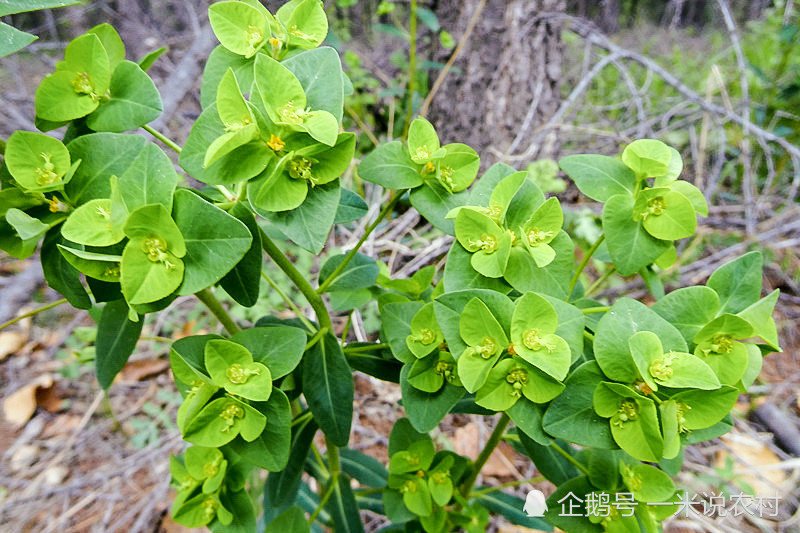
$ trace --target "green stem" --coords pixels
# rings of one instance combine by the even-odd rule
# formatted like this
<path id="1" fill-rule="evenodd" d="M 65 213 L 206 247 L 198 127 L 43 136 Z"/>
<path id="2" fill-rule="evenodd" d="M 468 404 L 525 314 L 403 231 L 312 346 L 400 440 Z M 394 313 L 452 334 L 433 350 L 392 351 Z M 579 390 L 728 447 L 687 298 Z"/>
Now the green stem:
<path id="1" fill-rule="evenodd" d="M 406 119 L 402 138 L 406 140 L 414 110 L 414 93 L 416 89 L 416 45 L 417 23 L 417 0 L 411 0 L 409 30 L 410 34 L 409 57 L 408 107 L 406 115 Z"/>
<path id="2" fill-rule="evenodd" d="M 600 307 L 581 308 L 582 313 L 585 314 L 603 313 L 609 311 L 611 307 L 607 306 L 598 306 Z"/>
<path id="3" fill-rule="evenodd" d="M 474 491 L 472 491 L 471 496 L 476 497 L 498 491 L 508 488 L 517 487 L 521 485 L 539 483 L 547 480 L 544 476 L 538 476 L 533 478 L 527 479 L 517 480 L 486 488 Z"/>
<path id="4" fill-rule="evenodd" d="M 586 290 L 584 294 L 584 298 L 587 297 L 595 291 L 612 275 L 616 272 L 616 267 L 611 267 L 608 271 L 599 278 Z"/>
<path id="5" fill-rule="evenodd" d="M 304 351 L 307 351 L 320 341 L 324 335 L 328 332 L 328 328 L 321 328 L 309 341 L 306 345 Z"/>
<path id="6" fill-rule="evenodd" d="M 308 520 L 309 525 L 313 524 L 317 517 L 325 506 L 329 500 L 334 490 L 339 483 L 331 477 L 330 483 L 325 492 L 318 505 L 310 516 Z"/>
<path id="7" fill-rule="evenodd" d="M 480 472 L 501 440 L 504 432 L 510 421 L 510 418 L 506 412 L 503 412 L 486 444 L 475 461 L 473 467 L 473 471 L 467 479 L 463 483 L 461 487 L 461 493 L 468 500 L 471 496 L 471 492 L 474 485 Z"/>
<path id="8" fill-rule="evenodd" d="M 328 466 L 330 474 L 333 479 L 337 479 L 341 469 L 339 455 L 339 448 L 332 443 L 326 435 L 325 439 L 326 445 L 326 451 L 328 458 Z"/>
<path id="9" fill-rule="evenodd" d="M 304 277 L 262 229 L 260 232 L 263 250 L 268 254 L 273 261 L 287 276 L 304 296 L 314 311 L 316 315 L 321 328 L 325 328 L 329 331 L 333 331 L 333 325 L 326 307 L 321 297 Z"/>
<path id="10" fill-rule="evenodd" d="M 268 274 L 263 271 L 262 270 L 261 275 L 278 295 L 280 296 L 290 309 L 294 312 L 297 317 L 307 328 L 311 332 L 317 331 L 317 328 L 306 318 L 302 312 L 296 305 Z"/>
<path id="11" fill-rule="evenodd" d="M 588 331 L 584 329 L 583 333 L 586 338 L 591 341 L 594 341 L 594 335 Z"/>
<path id="12" fill-rule="evenodd" d="M 343 351 L 346 353 L 355 353 L 364 352 L 389 348 L 391 346 L 387 343 L 381 343 L 379 344 L 374 344 L 358 346 L 348 347 L 350 346 L 344 346 Z"/>
<path id="13" fill-rule="evenodd" d="M 206 288 L 194 294 L 209 310 L 219 321 L 228 333 L 232 335 L 240 331 L 240 329 L 210 290 L 211 289 Z"/>
<path id="14" fill-rule="evenodd" d="M 67 303 L 67 299 L 63 298 L 30 311 L 23 314 L 19 316 L 7 321 L 0 325 L 0 331 L 24 319 L 35 315 L 58 306 Z"/>
<path id="15" fill-rule="evenodd" d="M 395 205 L 403 195 L 403 191 L 397 191 L 395 195 L 383 209 L 366 230 L 355 246 L 350 250 L 342 261 L 320 286 L 316 291 L 317 294 L 322 294 L 337 277 L 343 271 L 359 250 L 369 236 L 386 216 L 390 213 Z"/>
<path id="16" fill-rule="evenodd" d="M 570 282 L 570 285 L 568 293 L 571 295 L 583 271 L 591 258 L 605 238 L 605 234 L 601 234 L 601 235 L 584 256 Z"/>
<path id="17" fill-rule="evenodd" d="M 568 461 L 572 464 L 585 475 L 589 475 L 589 470 L 585 466 L 578 462 L 575 458 L 562 448 L 554 442 L 549 445 L 554 449 Z"/>
<path id="18" fill-rule="evenodd" d="M 182 152 L 182 148 L 178 144 L 171 140 L 161 133 L 146 124 L 142 126 L 142 128 L 175 152 L 179 154 Z"/>

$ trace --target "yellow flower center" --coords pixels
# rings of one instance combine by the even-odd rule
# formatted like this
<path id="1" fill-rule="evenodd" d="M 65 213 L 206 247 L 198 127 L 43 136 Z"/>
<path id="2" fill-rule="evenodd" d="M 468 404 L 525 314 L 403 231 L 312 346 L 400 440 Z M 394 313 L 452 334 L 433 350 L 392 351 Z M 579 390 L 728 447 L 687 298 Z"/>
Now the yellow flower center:
<path id="1" fill-rule="evenodd" d="M 96 95 L 94 93 L 94 88 L 90 77 L 87 72 L 83 72 L 76 75 L 72 80 L 72 84 L 74 91 L 78 94 L 85 95 L 90 95 L 94 99 L 96 99 Z"/>
<path id="2" fill-rule="evenodd" d="M 36 168 L 35 173 L 37 177 L 36 182 L 40 185 L 49 185 L 54 183 L 59 180 L 59 175 L 54 172 L 54 165 L 50 160 L 52 154 L 44 153 L 39 154 L 44 160 L 44 164 L 40 167 Z"/>
<path id="3" fill-rule="evenodd" d="M 259 375 L 261 370 L 257 368 L 253 369 L 245 369 L 241 364 L 235 363 L 226 370 L 226 376 L 232 383 L 239 384 L 245 384 L 251 375 Z"/>
<path id="4" fill-rule="evenodd" d="M 536 246 L 540 244 L 545 242 L 553 237 L 553 231 L 542 231 L 537 228 L 539 227 L 535 227 L 531 229 L 526 233 L 527 240 L 530 246 Z"/>
<path id="5" fill-rule="evenodd" d="M 219 416 L 225 420 L 225 426 L 220 430 L 223 432 L 229 431 L 232 426 L 236 423 L 236 420 L 241 418 L 244 416 L 244 412 L 241 407 L 234 403 L 229 403 L 222 411 Z"/>
<path id="6" fill-rule="evenodd" d="M 267 146 L 274 151 L 277 152 L 281 150 L 285 147 L 285 143 L 282 140 L 280 136 L 276 136 L 271 133 L 269 142 L 267 142 Z"/>

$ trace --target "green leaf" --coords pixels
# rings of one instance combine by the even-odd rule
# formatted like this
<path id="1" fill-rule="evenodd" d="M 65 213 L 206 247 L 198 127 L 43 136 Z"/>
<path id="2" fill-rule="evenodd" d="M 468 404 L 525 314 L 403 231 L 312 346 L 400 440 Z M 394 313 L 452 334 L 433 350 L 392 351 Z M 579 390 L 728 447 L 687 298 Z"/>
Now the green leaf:
<path id="1" fill-rule="evenodd" d="M 676 490 L 675 485 L 670 477 L 665 473 L 654 466 L 643 464 L 638 464 L 631 467 L 624 465 L 622 467 L 622 479 L 626 486 L 634 495 L 635 501 L 647 503 L 667 501 L 673 495 Z"/>
<path id="2" fill-rule="evenodd" d="M 738 390 L 731 386 L 724 386 L 719 389 L 711 391 L 692 390 L 680 392 L 672 396 L 671 399 L 685 404 L 689 409 L 682 410 L 681 414 L 684 418 L 683 423 L 687 430 L 696 430 L 708 428 L 718 423 L 731 411 L 739 396 Z"/>
<path id="3" fill-rule="evenodd" d="M 335 117 L 337 121 L 341 123 L 344 98 L 342 79 L 343 75 L 341 61 L 336 50 L 330 47 L 326 46 L 305 51 L 287 58 L 282 64 L 294 74 L 304 88 L 308 106 L 314 109 L 327 111 Z"/>
<path id="4" fill-rule="evenodd" d="M 111 385 L 114 379 L 135 349 L 143 326 L 143 317 L 139 315 L 139 320 L 135 322 L 129 321 L 129 308 L 124 300 L 117 300 L 106 304 L 103 309 L 99 323 L 96 343 L 95 372 L 99 383 L 102 388 L 107 390 Z"/>
<path id="5" fill-rule="evenodd" d="M 205 109 L 216 103 L 216 95 L 219 83 L 225 73 L 229 68 L 233 70 L 236 76 L 239 86 L 243 88 L 243 93 L 250 93 L 254 79 L 254 61 L 232 52 L 220 44 L 211 51 L 206 62 L 203 73 L 200 97 L 201 107 Z"/>
<path id="6" fill-rule="evenodd" d="M 500 491 L 493 491 L 493 492 L 482 494 L 474 500 L 483 506 L 491 512 L 502 516 L 510 522 L 527 528 L 536 529 L 542 531 L 553 531 L 552 527 L 545 519 L 537 517 L 529 517 L 522 511 L 525 501 L 518 497 L 509 495 Z"/>
<path id="7" fill-rule="evenodd" d="M 348 189 L 342 188 L 341 193 L 340 202 L 336 212 L 336 216 L 334 222 L 336 224 L 344 224 L 358 220 L 368 213 L 369 208 L 366 202 L 359 195 Z"/>
<path id="8" fill-rule="evenodd" d="M 48 285 L 66 298 L 72 306 L 78 309 L 88 309 L 92 308 L 92 303 L 80 279 L 80 272 L 68 262 L 59 250 L 60 243 L 64 242 L 58 230 L 54 229 L 46 234 L 40 253 L 43 273 Z"/>
<path id="9" fill-rule="evenodd" d="M 305 354 L 303 368 L 303 390 L 312 413 L 327 437 L 337 446 L 346 446 L 349 439 L 352 416 L 354 388 L 352 375 L 338 340 L 332 333 L 328 332 Z"/>
<path id="10" fill-rule="evenodd" d="M 186 254 L 183 259 L 186 267 L 183 281 L 179 290 L 179 294 L 190 294 L 210 286 L 217 282 L 241 260 L 249 249 L 252 241 L 252 235 L 244 224 L 224 211 L 214 206 L 188 190 L 177 190 L 174 196 L 173 217 L 183 236 L 186 246 Z"/>
<path id="11" fill-rule="evenodd" d="M 183 261 L 170 252 L 162 252 L 157 260 L 151 260 L 147 251 L 153 247 L 147 243 L 153 241 L 146 237 L 137 237 L 130 240 L 123 251 L 121 266 L 121 276 L 120 280 L 125 298 L 129 304 L 143 304 L 157 301 L 169 295 L 179 287 L 184 276 L 185 265 Z"/>
<path id="12" fill-rule="evenodd" d="M 302 509 L 298 506 L 291 506 L 268 524 L 264 533 L 285 533 L 289 532 L 296 533 L 310 533 L 310 526 Z"/>
<path id="13" fill-rule="evenodd" d="M 328 286 L 327 291 L 353 291 L 373 286 L 378 278 L 379 269 L 375 259 L 369 257 L 359 253 L 358 252 L 346 266 Z M 320 270 L 319 279 L 319 283 L 324 284 L 333 272 L 342 262 L 346 256 L 345 253 L 329 257 Z"/>
<path id="14" fill-rule="evenodd" d="M 132 162 L 130 167 L 116 181 L 116 185 L 112 185 L 112 202 L 111 207 L 112 225 L 119 227 L 123 225 L 129 214 L 138 208 L 150 204 L 162 204 L 169 213 L 172 209 L 173 196 L 178 180 L 178 176 L 169 157 L 158 147 L 152 143 L 148 143 Z"/>
<path id="15" fill-rule="evenodd" d="M 307 417 L 290 428 L 290 450 L 286 467 L 279 471 L 274 470 L 269 473 L 264 487 L 265 495 L 270 501 L 271 506 L 278 507 L 295 502 L 300 488 L 305 462 L 308 456 L 313 439 L 318 429 L 317 425 L 311 417 Z"/>
<path id="16" fill-rule="evenodd" d="M 251 142 L 239 147 L 224 155 L 212 163 L 208 167 L 204 166 L 206 154 L 209 147 L 224 131 L 224 125 L 219 117 L 216 104 L 212 103 L 200 115 L 193 125 L 179 158 L 179 163 L 184 170 L 194 178 L 204 183 L 214 185 L 235 183 L 253 178 L 262 172 L 273 157 L 271 150 L 265 149 L 263 143 Z"/>
<path id="17" fill-rule="evenodd" d="M 522 397 L 510 408 L 506 412 L 517 427 L 519 433 L 523 433 L 529 438 L 538 443 L 546 446 L 553 442 L 553 438 L 544 431 L 542 427 L 542 421 L 546 406 L 541 404 L 534 403 L 526 398 Z"/>
<path id="18" fill-rule="evenodd" d="M 426 180 L 422 186 L 413 189 L 409 194 L 409 198 L 412 205 L 426 220 L 430 222 L 438 229 L 449 235 L 455 235 L 454 221 L 447 218 L 447 214 L 454 209 L 466 204 L 468 195 L 466 191 L 451 193 L 438 181 Z"/>
<path id="19" fill-rule="evenodd" d="M 661 176 L 666 175 L 670 167 L 670 163 L 673 157 L 673 153 L 667 145 L 660 141 L 651 139 L 639 139 L 627 145 L 622 154 L 621 159 L 628 167 L 634 171 L 638 179 Z"/>
<path id="20" fill-rule="evenodd" d="M 210 340 L 215 339 L 222 339 L 222 337 L 215 335 L 193 335 L 176 340 L 170 348 L 170 353 L 169 357 L 173 373 L 179 386 L 182 384 L 190 387 L 194 381 L 199 380 L 210 383 L 211 379 L 205 368 L 204 361 L 204 351 L 206 343 Z"/>
<path id="21" fill-rule="evenodd" d="M 609 198 L 603 209 L 603 227 L 609 252 L 619 273 L 625 275 L 631 275 L 660 257 L 670 246 L 670 242 L 656 238 L 646 231 L 642 224 L 633 219 L 634 198 L 628 194 L 619 194 Z"/>
<path id="22" fill-rule="evenodd" d="M 558 316 L 552 305 L 542 297 L 534 293 L 524 293 L 516 302 L 511 324 L 511 340 L 514 345 L 514 350 L 520 357 L 558 380 L 565 379 L 570 366 L 572 356 L 568 345 L 565 340 L 554 334 L 557 328 Z"/>
<path id="23" fill-rule="evenodd" d="M 216 385 L 224 387 L 227 392 L 255 401 L 267 401 L 272 391 L 272 379 L 269 369 L 261 363 L 254 362 L 251 354 L 246 348 L 234 342 L 226 340 L 210 340 L 205 347 L 205 366 Z"/>
<path id="24" fill-rule="evenodd" d="M 334 220 L 340 196 L 340 188 L 338 180 L 311 188 L 303 204 L 296 209 L 275 213 L 269 213 L 265 216 L 272 222 L 273 226 L 302 248 L 314 254 L 319 254 L 324 247 Z"/>
<path id="25" fill-rule="evenodd" d="M 634 206 L 634 217 L 638 220 L 642 219 L 642 225 L 646 231 L 656 238 L 670 241 L 685 238 L 694 234 L 697 224 L 697 218 L 694 207 L 686 197 L 679 193 L 666 188 L 654 188 L 640 191 Z"/>
<path id="26" fill-rule="evenodd" d="M 545 413 L 542 421 L 543 429 L 551 435 L 579 445 L 604 449 L 616 449 L 617 447 L 612 437 L 608 421 L 597 415 L 593 406 L 593 395 L 596 388 L 605 378 L 596 362 L 590 361 L 578 367 L 565 381 L 566 393 L 560 395 L 553 400 Z"/>
<path id="27" fill-rule="evenodd" d="M 589 154 L 581 154 L 564 157 L 559 161 L 559 165 L 576 184 L 580 191 L 590 198 L 600 202 L 605 202 L 614 196 L 619 195 L 631 196 L 635 193 L 636 177 L 629 167 L 617 159 L 606 156 Z"/>
<path id="28" fill-rule="evenodd" d="M 111 74 L 108 56 L 98 36 L 91 34 L 84 34 L 71 41 L 65 51 L 65 60 L 57 65 L 56 72 L 47 76 L 38 87 L 35 97 L 36 116 L 45 120 L 57 122 L 70 121 L 84 116 L 95 110 L 99 104 L 99 100 L 109 89 Z"/>
<path id="29" fill-rule="evenodd" d="M 20 210 L 15 208 L 11 208 L 6 211 L 6 220 L 11 226 L 20 238 L 24 241 L 38 242 L 50 228 L 48 225 Z"/>
<path id="30" fill-rule="evenodd" d="M 236 302 L 245 307 L 252 307 L 257 303 L 260 294 L 261 272 L 263 255 L 260 231 L 253 213 L 242 204 L 237 203 L 229 212 L 247 227 L 253 239 L 250 247 L 240 262 L 227 274 L 220 281 L 220 285 Z"/>
<path id="31" fill-rule="evenodd" d="M 423 305 L 421 302 L 393 302 L 385 305 L 382 309 L 381 314 L 382 336 L 390 346 L 392 352 L 395 358 L 404 363 L 408 363 L 412 362 L 416 359 L 413 353 L 409 349 L 407 345 L 407 338 L 411 331 L 411 323 L 415 315 Z"/>
<path id="32" fill-rule="evenodd" d="M 518 433 L 521 443 L 526 454 L 533 462 L 539 472 L 554 484 L 559 485 L 577 476 L 578 472 L 577 468 L 569 461 L 556 451 L 554 447 L 546 444 L 544 445 L 537 442 L 528 437 L 525 433 Z M 554 440 L 554 444 L 558 446 L 572 456 L 574 456 L 574 448 L 567 443 L 561 440 Z M 593 450 L 593 453 L 601 452 L 606 450 Z"/>
<path id="33" fill-rule="evenodd" d="M 702 192 L 695 185 L 683 180 L 678 180 L 667 184 L 666 186 L 672 190 L 682 195 L 688 199 L 697 214 L 706 217 L 708 216 L 708 205 Z M 656 186 L 659 187 L 658 183 Z"/>
<path id="34" fill-rule="evenodd" d="M 488 278 L 475 270 L 470 263 L 472 254 L 463 248 L 458 242 L 454 242 L 448 254 L 445 266 L 443 281 L 446 291 L 450 292 L 471 289 L 484 289 L 506 294 L 512 289 L 502 278 Z"/>
<path id="35" fill-rule="evenodd" d="M 708 279 L 706 285 L 715 291 L 719 295 L 720 303 L 719 313 L 739 313 L 757 301 L 761 295 L 762 273 L 762 256 L 760 252 L 753 251 L 748 253 L 717 268 Z"/>
<path id="36" fill-rule="evenodd" d="M 280 389 L 274 388 L 267 402 L 252 402 L 253 411 L 265 417 L 268 422 L 256 438 L 248 442 L 245 438 L 237 438 L 230 443 L 232 449 L 249 462 L 261 468 L 271 471 L 278 471 L 286 468 L 289 460 L 291 447 L 291 427 L 292 419 L 289 401 L 285 394 Z"/>
<path id="37" fill-rule="evenodd" d="M 402 189 L 418 187 L 424 182 L 420 173 L 421 165 L 417 165 L 412 161 L 405 145 L 399 141 L 391 141 L 377 147 L 363 158 L 358 166 L 358 175 L 363 179 L 389 189 Z"/>
<path id="38" fill-rule="evenodd" d="M 441 147 L 438 136 L 432 124 L 423 117 L 417 117 L 412 122 L 408 131 L 408 151 L 413 162 L 421 166 L 435 158 L 442 157 L 437 153 Z"/>
<path id="39" fill-rule="evenodd" d="M 772 315 L 779 296 L 780 291 L 776 288 L 773 292 L 738 313 L 738 315 L 748 321 L 753 328 L 753 334 L 761 338 L 772 348 L 776 350 L 780 350 L 776 325 Z"/>
<path id="40" fill-rule="evenodd" d="M 549 245 L 555 251 L 555 258 L 544 267 L 537 267 L 535 262 L 529 251 L 519 246 L 512 248 L 504 276 L 505 280 L 519 292 L 535 292 L 564 300 L 568 299 L 570 273 L 574 266 L 574 245 L 567 233 L 561 230 Z"/>
<path id="41" fill-rule="evenodd" d="M 504 178 L 516 172 L 515 169 L 504 163 L 495 163 L 480 177 L 470 191 L 470 196 L 467 205 L 480 206 L 488 206 L 492 205 L 491 199 L 494 194 L 494 190 L 498 187 L 499 183 Z M 506 205 L 511 202 L 511 197 L 504 199 L 504 204 Z M 514 191 L 516 194 L 517 187 Z"/>
<path id="42" fill-rule="evenodd" d="M 376 488 L 381 488 L 386 486 L 388 475 L 387 469 L 382 463 L 370 456 L 357 450 L 349 448 L 342 448 L 340 452 L 341 465 L 344 472 L 364 486 Z"/>
<path id="43" fill-rule="evenodd" d="M 155 62 L 161 55 L 167 51 L 167 47 L 163 46 L 146 54 L 141 60 L 137 63 L 142 70 L 146 72 L 150 69 Z"/>
<path id="44" fill-rule="evenodd" d="M 110 100 L 101 104 L 87 119 L 87 125 L 95 131 L 121 132 L 135 129 L 156 119 L 161 113 L 163 108 L 160 95 L 151 78 L 135 63 L 125 60 L 120 63 L 116 68 L 111 79 L 110 90 Z"/>
<path id="45" fill-rule="evenodd" d="M 264 429 L 266 424 L 266 417 L 250 405 L 227 395 L 211 401 L 192 419 L 188 423 L 183 432 L 183 436 L 186 441 L 200 446 L 215 447 L 222 446 L 230 442 L 241 433 L 245 440 L 252 441 L 256 439 Z"/>
<path id="46" fill-rule="evenodd" d="M 436 317 L 451 353 L 460 355 L 467 349 L 468 345 L 462 338 L 461 334 L 460 321 L 467 303 L 476 298 L 486 305 L 499 324 L 510 324 L 514 306 L 510 299 L 504 295 L 490 290 L 472 289 L 471 290 L 455 291 L 446 293 L 439 296 L 434 300 L 434 309 Z M 481 334 L 481 323 L 473 318 L 471 320 L 475 335 L 470 335 L 470 338 L 477 338 L 479 344 L 483 338 Z"/>
<path id="47" fill-rule="evenodd" d="M 81 163 L 65 190 L 70 199 L 77 204 L 82 204 L 90 200 L 100 198 L 108 198 L 112 195 L 109 179 L 112 175 L 121 176 L 130 168 L 134 161 L 147 144 L 146 138 L 140 136 L 112 133 L 97 133 L 78 137 L 67 145 L 73 160 L 82 159 Z"/>
<path id="48" fill-rule="evenodd" d="M 8 139 L 5 149 L 4 160 L 10 173 L 21 188 L 31 191 L 43 192 L 60 189 L 64 186 L 66 177 L 72 177 L 69 173 L 71 164 L 70 155 L 66 147 L 58 140 L 44 134 L 32 132 L 16 131 Z"/>
<path id="49" fill-rule="evenodd" d="M 445 155 L 439 162 L 436 173 L 436 179 L 451 193 L 455 193 L 466 190 L 472 183 L 477 175 L 480 165 L 480 160 L 478 154 L 470 146 L 460 143 L 451 143 L 443 147 L 445 151 Z"/>
<path id="50" fill-rule="evenodd" d="M 88 277 L 111 283 L 119 283 L 120 279 L 120 263 L 123 258 L 119 255 L 111 255 L 88 252 L 78 249 L 65 246 L 59 244 L 58 247 L 60 249 L 62 257 L 67 263 Z M 78 274 L 76 271 L 76 279 Z"/>
<path id="51" fill-rule="evenodd" d="M 0 22 L 0 50 L 0 58 L 7 56 L 25 47 L 37 39 L 37 36 L 23 32 L 7 24 Z"/>
<path id="52" fill-rule="evenodd" d="M 404 365 L 401 371 L 400 384 L 404 408 L 410 422 L 417 431 L 428 432 L 437 426 L 464 395 L 464 389 L 445 382 L 443 387 L 433 393 L 424 392 L 412 386 L 408 380 L 411 365 Z"/>
<path id="53" fill-rule="evenodd" d="M 125 236 L 121 227 L 113 227 L 111 216 L 112 203 L 110 199 L 95 199 L 85 203 L 72 212 L 67 219 L 61 229 L 62 234 L 67 240 L 84 245 L 103 247 L 119 243 Z"/>
<path id="54" fill-rule="evenodd" d="M 230 51 L 250 59 L 259 49 L 265 45 L 269 35 L 268 21 L 262 12 L 256 8 L 243 2 L 225 1 L 213 4 L 209 9 L 209 21 L 216 36 L 222 45 Z"/>
<path id="55" fill-rule="evenodd" d="M 638 370 L 627 348 L 629 339 L 638 331 L 651 331 L 659 337 L 664 351 L 673 351 L 686 352 L 688 348 L 686 342 L 677 329 L 645 305 L 631 298 L 620 298 L 599 322 L 594 339 L 594 351 L 597 362 L 605 375 L 614 380 L 622 382 L 633 382 L 638 376 Z"/>
<path id="56" fill-rule="evenodd" d="M 307 339 L 305 332 L 299 328 L 288 326 L 273 326 L 271 327 L 256 327 L 243 330 L 232 336 L 231 340 L 247 348 L 252 355 L 254 361 L 264 364 L 270 371 L 273 379 L 277 380 L 293 371 L 299 363 L 303 355 Z"/>
<path id="57" fill-rule="evenodd" d="M 112 73 L 117 66 L 125 58 L 125 50 L 124 43 L 115 29 L 110 24 L 104 23 L 90 29 L 86 33 L 96 35 L 100 40 L 108 56 L 110 70 Z"/>
<path id="58" fill-rule="evenodd" d="M 616 443 L 626 452 L 633 457 L 642 461 L 657 462 L 662 459 L 664 443 L 661 433 L 655 405 L 653 401 L 638 394 L 630 388 L 618 383 L 602 382 L 594 392 L 594 404 L 597 411 L 601 416 L 610 416 L 611 433 Z M 618 407 L 614 412 L 600 410 L 602 405 L 612 403 Z"/>
<path id="59" fill-rule="evenodd" d="M 679 330 L 686 341 L 690 342 L 701 329 L 715 317 L 719 308 L 719 298 L 714 290 L 704 286 L 695 286 L 682 288 L 671 292 L 654 303 L 650 308 L 669 322 Z"/>
<path id="60" fill-rule="evenodd" d="M 438 348 L 440 344 L 445 340 L 436 320 L 433 307 L 433 302 L 428 302 L 416 313 L 411 321 L 411 332 L 406 339 L 406 343 L 409 349 L 418 359 L 426 356 Z"/>

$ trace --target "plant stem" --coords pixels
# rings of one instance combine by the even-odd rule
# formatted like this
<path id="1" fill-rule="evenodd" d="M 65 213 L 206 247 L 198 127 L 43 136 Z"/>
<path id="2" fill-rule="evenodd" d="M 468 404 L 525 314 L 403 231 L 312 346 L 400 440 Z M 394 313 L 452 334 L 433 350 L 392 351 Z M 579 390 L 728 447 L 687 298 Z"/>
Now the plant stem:
<path id="1" fill-rule="evenodd" d="M 279 295 L 291 310 L 295 313 L 297 317 L 306 327 L 310 332 L 314 332 L 318 329 L 306 318 L 302 312 L 292 300 L 277 284 L 268 274 L 263 271 L 262 270 L 261 275 L 278 295 Z"/>
<path id="2" fill-rule="evenodd" d="M 356 353 L 377 350 L 385 349 L 390 347 L 388 343 L 381 343 L 379 344 L 374 344 L 358 346 L 348 347 L 350 346 L 344 346 L 343 351 L 346 353 Z"/>
<path id="3" fill-rule="evenodd" d="M 341 470 L 339 456 L 339 448 L 332 443 L 326 435 L 325 439 L 326 445 L 326 451 L 328 458 L 328 466 L 330 474 L 332 478 L 337 479 L 339 474 Z"/>
<path id="4" fill-rule="evenodd" d="M 571 295 L 582 273 L 592 256 L 596 251 L 600 245 L 605 239 L 605 234 L 601 234 L 601 235 L 584 256 L 570 282 L 568 294 Z"/>
<path id="5" fill-rule="evenodd" d="M 573 464 L 579 470 L 585 475 L 589 475 L 589 470 L 585 466 L 578 462 L 575 458 L 562 448 L 554 442 L 549 445 L 554 449 L 561 455 L 569 462 Z"/>
<path id="6" fill-rule="evenodd" d="M 233 320 L 226 310 L 222 306 L 218 299 L 214 295 L 209 288 L 198 291 L 195 295 L 209 310 L 219 321 L 228 333 L 232 335 L 240 331 L 240 329 Z"/>
<path id="7" fill-rule="evenodd" d="M 309 525 L 313 524 L 319 514 L 327 503 L 331 496 L 338 483 L 331 477 L 330 483 L 325 492 L 318 505 L 310 516 L 308 520 Z"/>
<path id="8" fill-rule="evenodd" d="M 355 246 L 350 250 L 342 261 L 318 288 L 316 291 L 317 294 L 322 294 L 346 267 L 356 254 L 369 236 L 376 228 L 379 224 L 392 210 L 395 205 L 403 195 L 403 191 L 398 191 L 395 195 L 378 215 L 376 219 L 367 228 L 364 233 Z"/>
<path id="9" fill-rule="evenodd" d="M 417 23 L 417 0 L 411 0 L 409 30 L 410 35 L 409 54 L 409 70 L 408 93 L 408 105 L 402 138 L 406 140 L 414 110 L 414 93 L 416 89 L 416 45 Z"/>
<path id="10" fill-rule="evenodd" d="M 328 328 L 321 328 L 309 341 L 306 345 L 304 351 L 307 351 L 320 341 L 324 335 L 328 332 Z"/>
<path id="11" fill-rule="evenodd" d="M 175 152 L 179 154 L 182 152 L 182 148 L 178 144 L 171 140 L 161 133 L 149 126 L 146 124 L 142 126 L 142 128 Z"/>
<path id="12" fill-rule="evenodd" d="M 594 335 L 588 331 L 586 330 L 584 330 L 583 335 L 584 333 L 584 337 L 585 337 L 589 340 L 594 341 Z"/>
<path id="13" fill-rule="evenodd" d="M 329 484 L 317 507 L 308 520 L 310 525 L 316 518 L 327 503 L 331 496 L 334 490 L 338 489 L 340 468 L 339 453 L 339 449 L 329 441 L 326 435 L 325 439 L 328 459 Z"/>
<path id="14" fill-rule="evenodd" d="M 263 250 L 268 254 L 273 261 L 287 276 L 304 296 L 314 311 L 316 315 L 321 328 L 325 328 L 331 332 L 333 328 L 330 316 L 321 297 L 304 277 L 263 230 L 260 230 Z"/>
<path id="15" fill-rule="evenodd" d="M 475 461 L 473 466 L 474 470 L 470 475 L 463 483 L 461 487 L 461 493 L 466 499 L 470 498 L 471 492 L 474 485 L 480 472 L 496 447 L 500 442 L 504 432 L 510 421 L 510 418 L 506 412 L 503 412 L 486 444 Z"/>
<path id="16" fill-rule="evenodd" d="M 595 291 L 612 275 L 616 272 L 616 267 L 611 267 L 608 271 L 595 281 L 584 293 L 584 297 L 587 297 Z"/>
<path id="17" fill-rule="evenodd" d="M 582 308 L 581 310 L 583 314 L 587 314 L 602 313 L 606 312 L 610 310 L 610 306 L 602 306 L 598 307 Z"/>
<path id="18" fill-rule="evenodd" d="M 66 298 L 62 298 L 62 299 L 55 301 L 35 309 L 27 312 L 19 316 L 9 320 L 0 325 L 0 331 L 22 320 L 63 304 L 68 302 Z"/>
<path id="19" fill-rule="evenodd" d="M 471 492 L 472 497 L 488 494 L 507 488 L 516 487 L 528 483 L 532 484 L 541 482 L 547 479 L 543 476 L 539 476 L 528 479 L 517 480 L 486 488 Z"/>

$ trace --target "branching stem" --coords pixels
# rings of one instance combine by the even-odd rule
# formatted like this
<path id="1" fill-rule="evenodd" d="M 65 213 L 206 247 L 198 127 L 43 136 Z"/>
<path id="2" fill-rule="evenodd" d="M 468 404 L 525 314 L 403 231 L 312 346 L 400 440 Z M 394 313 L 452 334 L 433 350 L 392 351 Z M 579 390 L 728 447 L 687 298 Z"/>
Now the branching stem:
<path id="1" fill-rule="evenodd" d="M 214 295 L 209 288 L 198 291 L 195 295 L 209 310 L 219 321 L 228 333 L 232 335 L 240 331 L 240 329 L 233 320 L 226 310 L 222 306 L 218 299 Z"/>
<path id="2" fill-rule="evenodd" d="M 343 271 L 359 250 L 363 244 L 380 223 L 392 210 L 395 205 L 403 195 L 403 191 L 398 191 L 395 195 L 383 209 L 376 218 L 365 231 L 355 246 L 350 250 L 342 261 L 319 287 L 316 291 L 318 295 L 323 293 L 337 277 Z"/>
<path id="3" fill-rule="evenodd" d="M 165 136 L 165 135 L 149 126 L 146 124 L 142 126 L 142 128 L 175 152 L 179 154 L 182 152 L 182 148 L 176 143 Z"/>
<path id="4" fill-rule="evenodd" d="M 0 331 L 24 319 L 35 315 L 58 306 L 67 303 L 67 299 L 63 298 L 40 307 L 25 313 L 19 316 L 9 320 L 0 325 Z"/>
<path id="5" fill-rule="evenodd" d="M 461 487 L 461 493 L 468 500 L 471 496 L 471 492 L 474 485 L 480 472 L 501 440 L 506 428 L 510 422 L 510 418 L 506 412 L 503 412 L 495 427 L 485 445 L 476 459 L 473 466 L 473 471 L 467 479 L 463 483 Z"/>
<path id="6" fill-rule="evenodd" d="M 577 269 L 570 282 L 568 294 L 571 295 L 582 273 L 589 261 L 600 245 L 605 239 L 605 234 L 601 234 L 601 235 L 588 251 L 587 251 Z"/>

